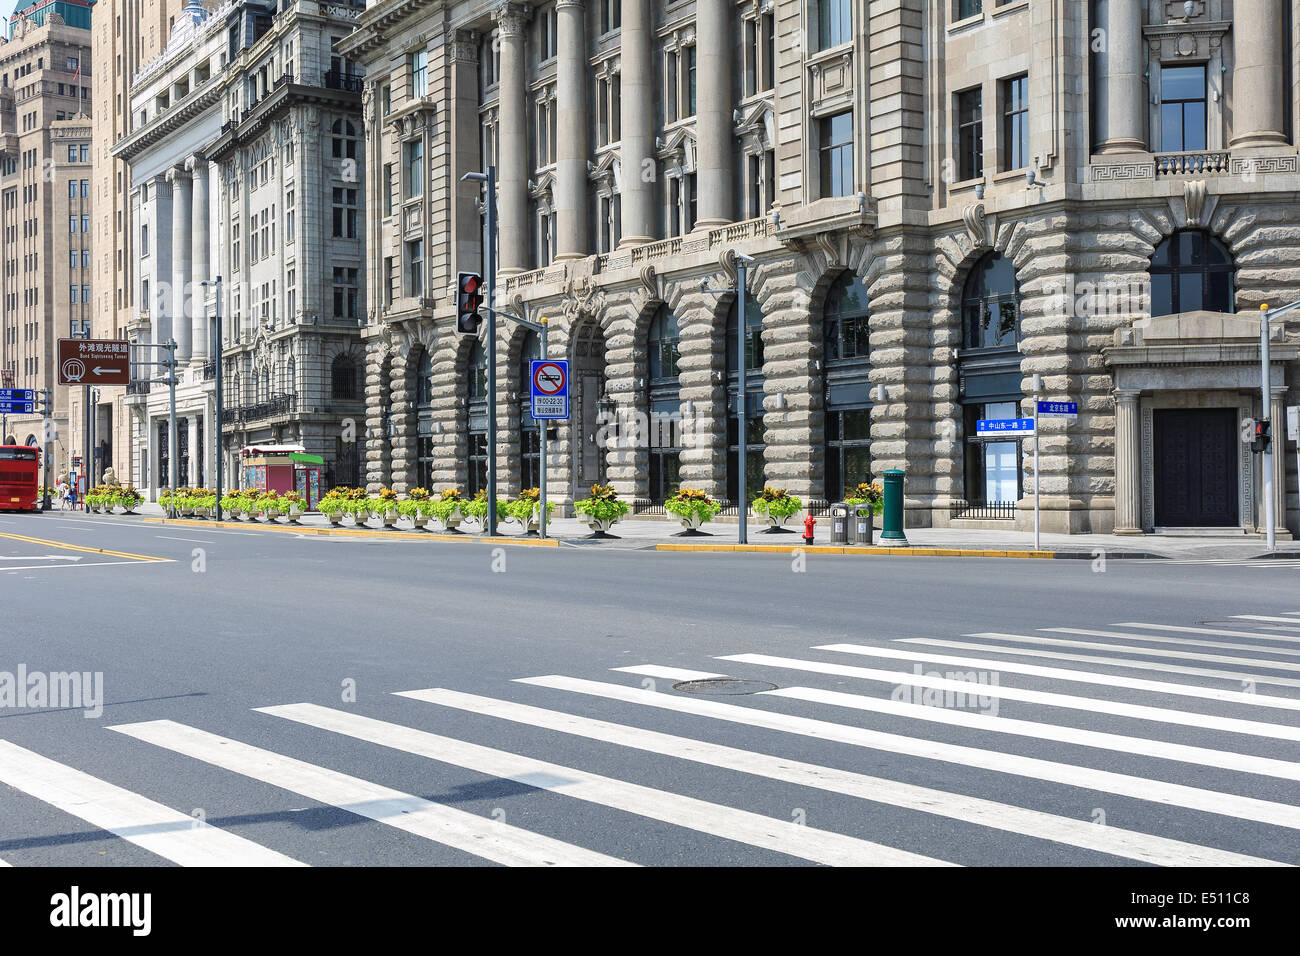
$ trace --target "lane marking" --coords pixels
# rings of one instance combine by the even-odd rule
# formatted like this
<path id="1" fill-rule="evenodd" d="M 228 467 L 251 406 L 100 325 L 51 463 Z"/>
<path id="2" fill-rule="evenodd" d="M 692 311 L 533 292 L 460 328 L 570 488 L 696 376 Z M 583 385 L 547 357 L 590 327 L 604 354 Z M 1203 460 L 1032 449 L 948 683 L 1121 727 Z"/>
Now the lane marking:
<path id="1" fill-rule="evenodd" d="M 148 563 L 158 563 L 156 562 L 143 562 L 136 560 L 127 560 L 125 561 L 108 561 L 53 565 L 47 564 L 0 568 L 0 572 L 11 573 L 22 570 L 69 570 L 82 568 L 131 565 L 138 566 Z"/>
<path id="2" fill-rule="evenodd" d="M 519 682 L 636 703 L 880 751 L 1061 784 L 1293 829 L 1300 829 L 1300 807 L 1109 771 L 877 731 L 865 728 L 753 708 L 695 699 L 549 674 L 544 677 L 518 679 Z"/>
<path id="3" fill-rule="evenodd" d="M 101 549 L 77 545 L 5 532 L 0 532 L 0 538 L 6 538 L 32 544 L 87 553 L 102 554 L 115 557 L 119 557 L 148 562 L 161 562 L 174 560 L 169 558 L 131 553 L 107 549 Z"/>
<path id="4" fill-rule="evenodd" d="M 1160 662 L 1143 661 L 1025 648 L 925 638 L 899 639 L 904 643 L 1025 656 L 1091 663 L 1117 667 L 1222 679 L 1244 684 L 1266 684 L 1296 688 L 1300 688 L 1300 680 L 1289 678 L 1260 675 Z"/>
<path id="5" fill-rule="evenodd" d="M 197 826 L 193 817 L 11 743 L 0 740 L 0 782 L 182 866 L 300 866 L 307 865 L 212 825 Z"/>
<path id="6" fill-rule="evenodd" d="M 57 561 L 69 561 L 74 562 L 83 560 L 82 556 L 42 555 L 24 555 L 22 556 L 0 556 L 0 561 L 17 560 L 34 560 Z"/>
<path id="7" fill-rule="evenodd" d="M 206 539 L 198 539 L 161 535 L 155 535 L 156 538 L 181 541 L 196 543 L 215 543 Z"/>
<path id="8" fill-rule="evenodd" d="M 438 688 L 397 693 L 404 697 L 541 728 L 852 797 L 1158 865 L 1182 866 L 1187 865 L 1277 866 L 1285 864 L 1183 842 L 1009 805 L 838 769 L 581 716 Z"/>
<path id="9" fill-rule="evenodd" d="M 728 675 L 649 664 L 614 668 L 610 669 L 614 671 L 678 681 L 718 679 Z"/>
<path id="10" fill-rule="evenodd" d="M 1155 657 L 1206 661 L 1211 663 L 1242 664 L 1273 670 L 1300 671 L 1300 664 L 1257 658 L 1247 658 L 1186 651 L 1174 651 L 1156 648 L 1098 642 L 1083 642 L 1034 636 L 1008 634 L 999 632 L 982 632 L 969 635 L 978 639 L 992 639 L 1027 644 L 1045 644 L 1050 646 L 1073 647 L 1095 650 L 1117 651 Z"/>
<path id="11" fill-rule="evenodd" d="M 262 712 L 412 754 L 678 826 L 827 865 L 911 866 L 952 864 L 859 839 L 612 778 L 317 705 L 302 703 L 256 709 Z"/>
<path id="12" fill-rule="evenodd" d="M 1099 673 L 992 659 L 985 659 L 902 650 L 890 647 L 872 647 L 849 644 L 818 645 L 815 649 L 856 655 L 988 669 L 1080 683 L 1149 691 L 1162 694 L 1184 696 L 1254 706 L 1300 711 L 1300 700 L 1266 695 Z M 1094 704 L 1134 709 L 1133 717 L 1140 711 L 1154 711 L 1180 715 L 1188 712 L 1128 704 L 1101 699 L 1069 698 Z M 896 681 L 915 676 L 905 672 L 887 671 Z M 1048 693 L 1011 688 L 1018 695 Z M 1064 698 L 1068 695 L 1055 694 L 1051 696 Z M 1233 718 L 1213 718 L 1228 721 Z M 1004 692 L 1010 688 L 999 687 Z"/>
<path id="13" fill-rule="evenodd" d="M 470 813 L 165 719 L 110 727 L 114 731 L 404 831 L 503 865 L 518 866 L 602 866 L 635 865 L 491 819 Z"/>

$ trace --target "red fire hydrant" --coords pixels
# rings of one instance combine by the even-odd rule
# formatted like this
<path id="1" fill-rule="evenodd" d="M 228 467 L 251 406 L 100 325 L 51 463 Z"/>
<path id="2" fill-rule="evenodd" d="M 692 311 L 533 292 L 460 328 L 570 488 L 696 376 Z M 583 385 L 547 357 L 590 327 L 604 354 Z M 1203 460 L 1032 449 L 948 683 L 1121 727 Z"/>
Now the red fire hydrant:
<path id="1" fill-rule="evenodd" d="M 816 522 L 815 518 L 810 514 L 806 516 L 804 523 L 804 540 L 805 544 L 809 545 L 813 544 L 814 538 L 814 529 Z"/>

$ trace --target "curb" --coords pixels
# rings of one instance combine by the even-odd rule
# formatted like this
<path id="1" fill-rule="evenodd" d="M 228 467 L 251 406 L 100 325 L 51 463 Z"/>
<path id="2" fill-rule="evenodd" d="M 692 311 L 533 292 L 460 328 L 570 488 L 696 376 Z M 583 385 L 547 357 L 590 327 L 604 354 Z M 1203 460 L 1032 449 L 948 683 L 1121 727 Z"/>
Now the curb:
<path id="1" fill-rule="evenodd" d="M 790 553 L 854 555 L 868 557 L 911 556 L 967 557 L 985 557 L 1027 559 L 1094 559 L 1091 552 L 1076 551 L 971 549 L 927 547 L 899 547 L 893 548 L 816 545 L 808 546 L 800 545 L 658 544 L 654 550 L 672 552 L 703 552 Z M 1130 559 L 1165 559 L 1167 556 L 1144 552 L 1107 552 L 1104 557 L 1111 560 Z"/>
<path id="2" fill-rule="evenodd" d="M 412 530 L 404 531 L 390 531 L 366 528 L 318 528 L 306 526 L 273 524 L 256 522 L 242 522 L 144 517 L 141 523 L 195 527 L 243 529 L 253 528 L 265 531 L 276 531 L 304 535 L 346 537 L 376 539 L 422 540 L 473 543 L 483 543 L 538 547 L 559 547 L 560 539 L 552 538 L 542 539 L 508 536 L 493 537 L 465 534 L 442 534 Z"/>

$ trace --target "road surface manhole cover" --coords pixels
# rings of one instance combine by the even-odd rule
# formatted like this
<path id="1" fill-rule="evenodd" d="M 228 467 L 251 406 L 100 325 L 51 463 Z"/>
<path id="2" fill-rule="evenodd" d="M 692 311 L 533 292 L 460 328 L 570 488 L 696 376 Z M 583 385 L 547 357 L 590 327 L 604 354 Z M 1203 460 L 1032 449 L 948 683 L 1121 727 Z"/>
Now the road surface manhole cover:
<path id="1" fill-rule="evenodd" d="M 673 689 L 685 693 L 721 695 L 739 695 L 752 694 L 776 689 L 777 685 L 764 681 L 733 678 L 714 678 L 684 681 L 673 685 Z"/>

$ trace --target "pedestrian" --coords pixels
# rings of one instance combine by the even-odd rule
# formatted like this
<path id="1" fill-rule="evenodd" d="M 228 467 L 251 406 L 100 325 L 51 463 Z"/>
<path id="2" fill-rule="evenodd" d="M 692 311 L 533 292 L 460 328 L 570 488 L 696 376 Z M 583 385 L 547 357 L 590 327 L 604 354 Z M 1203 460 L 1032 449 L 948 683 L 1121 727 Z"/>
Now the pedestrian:
<path id="1" fill-rule="evenodd" d="M 59 504 L 60 510 L 67 510 L 69 505 L 69 487 L 63 476 L 60 476 L 56 484 L 56 493 L 59 500 Z"/>

